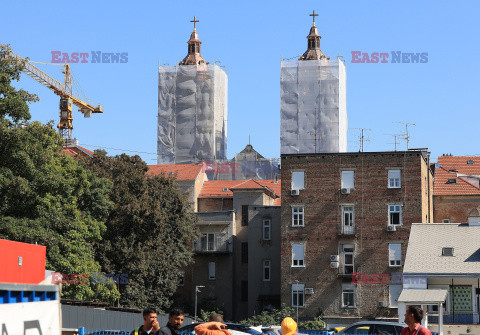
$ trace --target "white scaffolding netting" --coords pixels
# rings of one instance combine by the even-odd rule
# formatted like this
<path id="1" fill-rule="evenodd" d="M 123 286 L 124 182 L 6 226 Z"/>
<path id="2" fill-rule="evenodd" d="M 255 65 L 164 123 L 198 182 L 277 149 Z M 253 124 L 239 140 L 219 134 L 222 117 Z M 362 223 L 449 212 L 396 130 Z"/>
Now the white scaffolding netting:
<path id="1" fill-rule="evenodd" d="M 347 130 L 346 93 L 346 74 L 344 62 L 337 60 L 310 60 L 306 61 L 281 61 L 281 154 L 308 153 L 337 152 L 347 152 Z"/>
<path id="2" fill-rule="evenodd" d="M 164 164 L 187 163 L 218 159 L 226 159 L 227 111 L 227 76 L 223 70 L 216 65 L 206 65 L 202 66 L 190 65 L 180 66 L 159 66 L 158 107 L 158 124 L 157 157 L 158 164 Z"/>

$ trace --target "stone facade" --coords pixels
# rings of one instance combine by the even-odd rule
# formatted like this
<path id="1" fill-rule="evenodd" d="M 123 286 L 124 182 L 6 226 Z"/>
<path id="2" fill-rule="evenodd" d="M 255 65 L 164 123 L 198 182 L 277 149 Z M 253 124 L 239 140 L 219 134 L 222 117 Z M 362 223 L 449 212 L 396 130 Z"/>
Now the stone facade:
<path id="1" fill-rule="evenodd" d="M 367 318 L 394 318 L 398 310 L 388 307 L 391 278 L 401 271 L 406 252 L 411 222 L 431 222 L 433 213 L 432 204 L 432 181 L 427 152 L 410 151 L 405 152 L 370 152 L 292 155 L 282 155 L 281 260 L 281 301 L 289 306 L 296 305 L 294 300 L 299 299 L 299 318 L 313 318 L 321 311 L 326 319 L 333 323 L 348 323 Z M 303 185 L 295 196 L 292 191 L 292 172 L 304 172 Z M 391 266 L 389 256 L 392 247 L 401 244 L 401 262 Z M 399 171 L 400 179 L 396 189 L 389 184 L 389 170 Z M 298 212 L 293 218 L 293 211 L 303 207 L 303 222 L 298 221 Z M 302 256 L 298 249 L 294 260 L 292 249 L 303 246 L 303 265 L 299 260 Z M 348 173 L 353 174 L 353 185 L 348 185 Z M 345 180 L 342 186 L 342 175 Z"/>

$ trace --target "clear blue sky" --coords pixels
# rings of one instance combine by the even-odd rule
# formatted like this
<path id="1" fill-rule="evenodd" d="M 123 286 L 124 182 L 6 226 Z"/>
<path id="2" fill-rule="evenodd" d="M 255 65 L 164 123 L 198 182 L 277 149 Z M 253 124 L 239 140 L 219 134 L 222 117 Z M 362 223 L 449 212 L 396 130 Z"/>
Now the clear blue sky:
<path id="1" fill-rule="evenodd" d="M 51 62 L 51 51 L 74 52 L 128 52 L 128 64 L 72 64 L 72 70 L 88 97 L 104 106 L 105 113 L 85 119 L 75 110 L 74 136 L 89 149 L 96 149 L 90 145 L 144 152 L 141 156 L 148 164 L 156 164 L 157 106 L 157 67 L 159 62 L 173 64 L 186 56 L 188 38 L 192 30 L 191 20 L 194 15 L 201 21 L 196 25 L 202 43 L 202 54 L 207 61 L 219 60 L 227 67 L 229 84 L 228 99 L 228 157 L 232 156 L 247 144 L 250 133 L 253 146 L 265 157 L 279 157 L 280 97 L 280 59 L 293 57 L 304 52 L 313 8 L 319 14 L 317 25 L 322 36 L 321 49 L 329 56 L 343 55 L 346 61 L 347 73 L 347 109 L 349 121 L 349 151 L 358 151 L 356 128 L 370 128 L 370 142 L 365 144 L 365 151 L 393 150 L 393 137 L 386 135 L 402 133 L 403 129 L 396 121 L 415 123 L 411 130 L 411 147 L 429 147 L 434 160 L 443 153 L 458 155 L 480 154 L 479 107 L 480 47 L 479 43 L 480 27 L 478 16 L 480 5 L 478 1 L 292 1 L 175 1 L 86 1 L 77 2 L 53 1 L 10 1 L 2 5 L 1 42 L 11 44 L 15 52 L 34 61 Z M 352 64 L 351 51 L 374 52 L 428 52 L 428 64 Z M 44 122 L 53 119 L 58 123 L 58 97 L 26 75 L 17 86 L 39 95 L 41 102 L 31 105 L 32 119 Z M 61 79 L 60 66 L 41 66 L 45 71 Z M 106 150 L 111 154 L 121 153 L 116 150 Z M 398 149 L 406 148 L 403 141 Z"/>

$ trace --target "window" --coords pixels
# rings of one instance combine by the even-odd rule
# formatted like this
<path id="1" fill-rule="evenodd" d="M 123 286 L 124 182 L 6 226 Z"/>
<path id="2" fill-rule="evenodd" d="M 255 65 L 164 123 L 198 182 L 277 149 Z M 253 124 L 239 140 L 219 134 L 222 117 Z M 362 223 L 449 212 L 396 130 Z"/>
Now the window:
<path id="1" fill-rule="evenodd" d="M 342 307 L 355 307 L 355 288 L 354 284 L 343 284 L 342 287 Z"/>
<path id="2" fill-rule="evenodd" d="M 388 188 L 400 188 L 401 186 L 401 170 L 388 170 Z"/>
<path id="3" fill-rule="evenodd" d="M 215 280 L 215 262 L 209 262 L 208 266 L 209 280 Z"/>
<path id="4" fill-rule="evenodd" d="M 442 256 L 453 256 L 454 248 L 450 247 L 443 247 L 442 250 Z"/>
<path id="5" fill-rule="evenodd" d="M 346 244 L 342 246 L 343 254 L 343 274 L 352 274 L 354 271 L 354 245 L 350 245 Z"/>
<path id="6" fill-rule="evenodd" d="M 270 281 L 271 267 L 271 261 L 269 260 L 264 260 L 263 265 L 263 281 Z"/>
<path id="7" fill-rule="evenodd" d="M 450 219 L 443 219 L 442 222 L 445 223 L 450 223 Z"/>
<path id="8" fill-rule="evenodd" d="M 399 328 L 400 332 L 397 332 L 395 327 L 392 325 L 378 324 L 376 325 L 375 326 L 375 334 L 382 335 L 387 335 L 396 334 L 400 335 L 401 333 L 401 327 L 400 330 Z"/>
<path id="9" fill-rule="evenodd" d="M 304 226 L 304 206 L 292 206 L 292 225 L 293 227 L 297 227 Z"/>
<path id="10" fill-rule="evenodd" d="M 204 251 L 214 251 L 215 249 L 215 234 L 213 233 L 203 233 L 201 237 L 201 250 Z"/>
<path id="11" fill-rule="evenodd" d="M 388 224 L 391 225 L 400 225 L 402 224 L 401 215 L 401 205 L 389 205 L 388 208 L 389 221 Z"/>
<path id="12" fill-rule="evenodd" d="M 303 190 L 304 188 L 304 171 L 295 171 L 293 172 L 292 173 L 292 186 L 291 184 L 292 190 Z"/>
<path id="13" fill-rule="evenodd" d="M 179 286 L 184 286 L 185 280 L 185 274 L 186 273 L 182 272 L 179 277 L 178 287 Z"/>
<path id="14" fill-rule="evenodd" d="M 271 221 L 270 219 L 267 219 L 263 220 L 263 240 L 271 240 Z"/>
<path id="15" fill-rule="evenodd" d="M 365 335 L 369 334 L 373 334 L 373 329 L 374 325 L 368 324 L 363 324 L 359 325 L 353 326 L 344 330 L 344 334 L 349 334 L 356 335 L 365 334 Z M 396 333 L 391 333 L 394 334 Z"/>
<path id="16" fill-rule="evenodd" d="M 341 188 L 353 189 L 354 187 L 354 172 L 353 170 L 350 170 L 346 171 L 342 171 L 341 174 Z"/>
<path id="17" fill-rule="evenodd" d="M 343 232 L 345 234 L 353 234 L 354 232 L 354 207 L 352 206 L 342 206 L 342 212 Z"/>
<path id="18" fill-rule="evenodd" d="M 292 244 L 292 267 L 305 267 L 304 258 L 305 245 L 303 244 Z"/>
<path id="19" fill-rule="evenodd" d="M 402 265 L 402 251 L 401 244 L 399 243 L 389 243 L 389 266 L 392 267 L 397 267 Z"/>
<path id="20" fill-rule="evenodd" d="M 242 226 L 248 226 L 248 205 L 242 205 Z"/>
<path id="21" fill-rule="evenodd" d="M 292 307 L 304 307 L 304 284 L 292 284 Z"/>
<path id="22" fill-rule="evenodd" d="M 241 262 L 244 263 L 248 263 L 248 243 L 246 242 L 242 242 L 241 245 Z"/>
<path id="23" fill-rule="evenodd" d="M 241 301 L 244 302 L 248 301 L 248 281 L 241 281 Z"/>
<path id="24" fill-rule="evenodd" d="M 398 308 L 398 299 L 402 290 L 402 285 L 400 284 L 398 285 L 389 285 L 389 307 L 392 308 Z"/>

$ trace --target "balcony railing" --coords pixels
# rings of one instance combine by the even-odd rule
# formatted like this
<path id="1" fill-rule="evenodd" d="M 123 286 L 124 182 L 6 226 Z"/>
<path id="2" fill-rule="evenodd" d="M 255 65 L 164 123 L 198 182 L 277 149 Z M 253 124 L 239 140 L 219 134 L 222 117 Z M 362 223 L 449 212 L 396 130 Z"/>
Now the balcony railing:
<path id="1" fill-rule="evenodd" d="M 343 225 L 342 228 L 342 234 L 345 235 L 354 235 L 355 233 L 355 225 Z"/>
<path id="2" fill-rule="evenodd" d="M 232 242 L 231 244 L 232 236 L 225 231 L 214 232 L 202 233 L 201 237 L 194 241 L 193 250 L 197 253 L 228 253 L 232 252 Z"/>
<path id="3" fill-rule="evenodd" d="M 235 215 L 234 211 L 220 211 L 216 212 L 200 212 L 196 213 L 198 218 L 197 225 L 232 225 L 235 219 Z"/>

